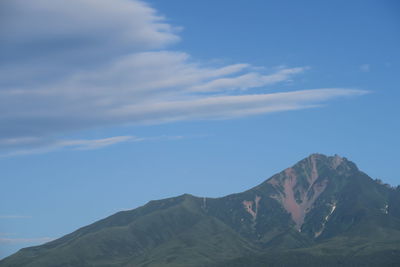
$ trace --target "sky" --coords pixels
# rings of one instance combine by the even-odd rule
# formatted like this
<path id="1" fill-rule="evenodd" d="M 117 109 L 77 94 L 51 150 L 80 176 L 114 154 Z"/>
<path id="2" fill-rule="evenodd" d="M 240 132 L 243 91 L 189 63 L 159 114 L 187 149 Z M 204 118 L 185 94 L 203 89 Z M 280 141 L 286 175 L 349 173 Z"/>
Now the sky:
<path id="1" fill-rule="evenodd" d="M 267 0 L 237 1 L 129 0 L 3 0 L 0 4 L 0 188 L 0 259 L 22 248 L 47 242 L 121 210 L 132 209 L 153 200 L 189 193 L 198 196 L 218 197 L 248 189 L 313 153 L 338 154 L 356 163 L 361 170 L 394 186 L 399 185 L 400 113 L 399 99 L 400 63 L 400 4 L 397 0 L 311 1 Z"/>

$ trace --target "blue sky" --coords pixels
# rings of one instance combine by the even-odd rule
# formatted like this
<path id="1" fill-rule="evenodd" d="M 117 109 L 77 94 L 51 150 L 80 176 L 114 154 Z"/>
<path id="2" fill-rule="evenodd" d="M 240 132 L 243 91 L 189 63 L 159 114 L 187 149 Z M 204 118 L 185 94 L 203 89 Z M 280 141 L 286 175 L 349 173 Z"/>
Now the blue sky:
<path id="1" fill-rule="evenodd" d="M 353 161 L 370 176 L 394 185 L 400 184 L 398 172 L 400 140 L 399 106 L 400 40 L 400 4 L 396 1 L 246 1 L 192 1 L 66 0 L 6 0 L 1 3 L 0 56 L 0 187 L 0 258 L 24 247 L 42 243 L 121 210 L 134 208 L 152 200 L 188 193 L 200 196 L 217 197 L 247 189 L 314 152 L 342 155 Z"/>

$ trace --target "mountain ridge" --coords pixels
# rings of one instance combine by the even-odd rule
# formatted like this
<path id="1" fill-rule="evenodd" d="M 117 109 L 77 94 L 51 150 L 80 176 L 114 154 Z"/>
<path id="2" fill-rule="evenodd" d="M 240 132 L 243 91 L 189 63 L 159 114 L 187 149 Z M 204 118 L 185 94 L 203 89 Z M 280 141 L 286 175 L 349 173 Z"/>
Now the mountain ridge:
<path id="1" fill-rule="evenodd" d="M 79 229 L 63 237 L 40 246 L 23 249 L 0 262 L 0 266 L 211 266 L 261 266 L 265 264 L 281 266 L 294 266 L 300 262 L 317 267 L 321 262 L 325 264 L 344 262 L 341 266 L 352 266 L 362 260 L 362 253 L 367 252 L 365 259 L 377 253 L 380 260 L 388 266 L 400 262 L 400 208 L 400 190 L 386 187 L 360 171 L 354 163 L 340 156 L 327 156 L 315 153 L 248 190 L 218 198 L 198 197 L 188 194 L 170 198 L 150 201 L 146 204 L 133 210 L 119 212 L 104 219 Z M 297 255 L 298 261 L 280 260 L 273 256 L 278 254 L 285 258 L 289 255 Z M 244 261 L 248 265 L 234 265 Z M 352 254 L 355 260 L 348 259 Z M 350 265 L 342 265 L 347 261 Z"/>

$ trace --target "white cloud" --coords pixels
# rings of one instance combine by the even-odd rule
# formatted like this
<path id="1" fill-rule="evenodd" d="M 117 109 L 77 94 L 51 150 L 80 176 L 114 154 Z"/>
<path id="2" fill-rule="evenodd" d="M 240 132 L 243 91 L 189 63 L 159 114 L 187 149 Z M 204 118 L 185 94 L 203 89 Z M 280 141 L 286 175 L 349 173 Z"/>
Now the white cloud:
<path id="1" fill-rule="evenodd" d="M 312 107 L 317 103 L 339 97 L 365 94 L 367 92 L 360 90 L 356 90 L 336 88 L 330 88 L 326 89 L 319 89 L 267 94 L 232 95 L 205 97 L 173 101 L 164 101 L 140 104 L 121 106 L 109 112 L 114 116 L 128 119 L 133 118 L 147 122 L 160 122 L 180 120 L 201 119 L 220 119 L 238 117 L 254 114 L 267 113 L 289 110 L 293 110 Z"/>
<path id="2" fill-rule="evenodd" d="M 135 52 L 161 48 L 172 42 L 176 42 L 179 38 L 176 34 L 178 28 L 172 26 L 152 8 L 142 1 L 134 0 L 41 0 L 26 1 L 22 0 L 2 0 L 2 9 L 9 12 L 2 12 L 2 23 L 8 27 L 2 27 L 1 40 L 7 44 L 19 45 L 38 44 L 34 49 L 38 49 L 45 43 L 55 45 L 50 47 L 53 51 L 41 51 L 45 53 L 71 49 L 67 46 L 92 48 L 94 52 L 100 54 L 104 48 L 109 48 L 119 54 L 118 49 L 125 48 Z"/>
<path id="3" fill-rule="evenodd" d="M 218 91 L 239 89 L 242 90 L 264 86 L 288 80 L 293 75 L 303 72 L 308 68 L 302 67 L 304 68 L 291 68 L 283 69 L 271 74 L 265 75 L 258 73 L 252 72 L 243 74 L 239 76 L 232 77 L 226 78 L 219 78 L 211 81 L 207 83 L 195 86 L 192 89 L 193 91 L 202 92 Z"/>
<path id="4" fill-rule="evenodd" d="M 50 141 L 40 140 L 34 140 L 30 143 L 28 148 L 26 148 L 27 144 L 23 143 L 19 145 L 15 144 L 16 146 L 13 150 L 0 154 L 0 158 L 16 156 L 22 155 L 37 154 L 46 153 L 52 151 L 61 149 L 76 150 L 91 150 L 98 149 L 117 144 L 121 143 L 130 142 L 156 141 L 161 140 L 178 140 L 184 138 L 183 136 L 167 136 L 147 137 L 143 138 L 132 136 L 115 136 L 99 139 L 71 139 L 65 140 L 59 139 Z M 28 216 L 9 215 L 7 216 L 0 216 L 0 219 L 25 218 L 31 218 Z M 20 146 L 24 147 L 21 150 Z"/>
<path id="5" fill-rule="evenodd" d="M 260 92 L 265 87 L 292 80 L 295 76 L 303 74 L 309 67 L 282 67 L 271 71 L 244 63 L 228 65 L 201 64 L 185 52 L 166 50 L 167 46 L 179 40 L 178 28 L 171 25 L 153 8 L 139 0 L 34 0 L 30 1 L 16 0 L 4 0 L 2 4 L 3 15 L 2 24 L 7 27 L 0 27 L 0 48 L 3 52 L 0 58 L 0 151 L 6 151 L 6 155 L 38 153 L 64 148 L 81 150 L 99 148 L 118 143 L 138 140 L 133 136 L 119 136 L 94 140 L 59 139 L 61 136 L 87 129 L 125 124 L 158 123 L 180 120 L 209 119 L 221 119 L 315 107 L 334 98 L 363 94 L 363 91 L 339 88 L 291 91 L 278 93 Z"/>
<path id="6" fill-rule="evenodd" d="M 56 145 L 56 146 L 61 147 L 72 147 L 73 149 L 82 150 L 89 150 L 101 148 L 107 146 L 113 145 L 118 143 L 132 141 L 138 141 L 143 140 L 132 136 L 114 136 L 116 137 L 111 137 L 107 138 L 91 140 L 73 140 L 59 141 Z"/>

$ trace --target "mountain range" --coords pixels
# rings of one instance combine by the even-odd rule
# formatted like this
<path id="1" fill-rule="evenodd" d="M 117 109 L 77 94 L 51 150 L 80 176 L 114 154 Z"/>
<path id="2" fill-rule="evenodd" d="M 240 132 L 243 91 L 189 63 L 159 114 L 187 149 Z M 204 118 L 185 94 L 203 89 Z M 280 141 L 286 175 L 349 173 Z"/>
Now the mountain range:
<path id="1" fill-rule="evenodd" d="M 313 154 L 247 191 L 218 198 L 198 197 L 187 194 L 167 199 L 152 201 L 134 210 L 122 211 L 41 246 L 25 248 L 0 261 L 0 266 L 26 267 L 91 266 L 220 266 L 354 266 L 400 266 L 400 187 L 393 187 L 371 178 L 360 170 L 354 163 L 340 156 L 327 156 L 320 154 Z"/>

